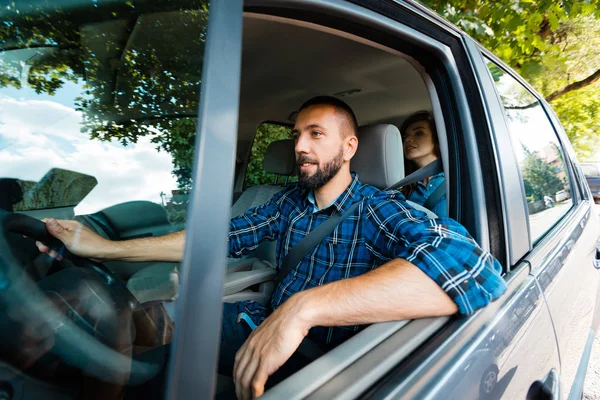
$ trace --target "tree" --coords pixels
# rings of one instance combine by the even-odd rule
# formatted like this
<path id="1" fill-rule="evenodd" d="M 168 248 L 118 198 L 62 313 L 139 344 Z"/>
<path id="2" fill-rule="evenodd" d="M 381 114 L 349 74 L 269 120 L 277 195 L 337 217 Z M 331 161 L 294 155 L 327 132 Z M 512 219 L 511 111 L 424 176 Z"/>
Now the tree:
<path id="1" fill-rule="evenodd" d="M 557 177 L 557 173 L 554 167 L 550 164 L 546 162 L 536 153 L 532 152 L 525 148 L 526 156 L 522 165 L 523 177 L 525 186 L 526 196 L 531 197 L 535 200 L 542 200 L 544 196 L 549 195 L 554 198 L 555 193 L 564 189 L 564 183 Z"/>
<path id="2" fill-rule="evenodd" d="M 264 155 L 269 144 L 276 140 L 289 139 L 291 136 L 291 131 L 289 127 L 282 126 L 268 123 L 264 123 L 259 126 L 256 133 L 251 151 L 250 158 L 247 168 L 245 177 L 244 186 L 247 187 L 264 184 L 272 184 L 275 179 L 275 175 L 264 171 L 263 165 Z"/>
<path id="3" fill-rule="evenodd" d="M 600 0 L 579 1 L 567 0 L 556 2 L 545 0 L 486 1 L 480 0 L 424 0 L 423 3 L 457 25 L 493 52 L 527 80 L 550 102 L 561 120 L 577 154 L 582 158 L 589 156 L 600 133 L 600 122 L 596 111 L 600 105 L 600 88 L 597 83 L 600 79 Z"/>
<path id="4" fill-rule="evenodd" d="M 82 113 L 82 132 L 91 138 L 106 141 L 117 140 L 125 146 L 137 142 L 140 137 L 149 136 L 158 149 L 173 155 L 174 174 L 178 179 L 178 187 L 185 192 L 190 189 L 200 83 L 209 4 L 204 0 L 182 0 L 177 3 L 163 0 L 156 0 L 150 5 L 128 2 L 110 6 L 98 7 L 94 16 L 99 22 L 100 28 L 95 24 L 80 24 L 81 19 L 90 17 L 78 9 L 37 9 L 31 4 L 13 4 L 8 8 L 13 11 L 0 26 L 0 47 L 11 49 L 30 49 L 23 59 L 0 59 L 0 87 L 12 86 L 18 88 L 28 84 L 38 93 L 44 92 L 53 95 L 69 81 L 83 85 L 83 94 L 75 100 L 75 108 Z"/>

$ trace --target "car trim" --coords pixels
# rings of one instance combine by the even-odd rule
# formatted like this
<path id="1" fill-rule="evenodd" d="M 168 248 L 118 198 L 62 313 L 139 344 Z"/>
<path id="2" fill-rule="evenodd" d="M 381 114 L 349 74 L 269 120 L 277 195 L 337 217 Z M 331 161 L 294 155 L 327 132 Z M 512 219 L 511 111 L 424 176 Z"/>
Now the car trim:
<path id="1" fill-rule="evenodd" d="M 530 240 L 524 241 L 521 236 L 523 232 L 527 232 L 527 238 L 530 231 L 523 182 L 515 157 L 500 157 L 501 154 L 514 154 L 505 115 L 500 99 L 482 55 L 475 41 L 467 37 L 463 37 L 472 62 L 479 85 L 480 94 L 484 100 L 486 118 L 488 125 L 488 129 L 492 132 L 493 148 L 495 159 L 496 169 L 498 173 L 501 206 L 503 210 L 502 221 L 506 236 L 505 249 L 507 256 L 506 270 L 510 271 L 513 265 L 517 264 L 522 257 L 531 250 Z M 522 184 L 518 186 L 510 184 L 516 180 Z M 519 203 L 522 207 L 516 207 Z"/>
<path id="2" fill-rule="evenodd" d="M 273 399 L 300 399 L 308 396 L 337 376 L 348 367 L 395 333 L 401 330 L 412 321 L 393 321 L 372 325 L 319 358 L 284 381 L 267 391 L 261 398 L 265 400 Z"/>
<path id="3" fill-rule="evenodd" d="M 190 196 L 185 250 L 181 269 L 181 295 L 177 305 L 174 336 L 169 364 L 166 396 L 170 399 L 196 399 L 200 393 L 210 399 L 214 396 L 221 326 L 223 281 L 226 264 L 228 222 L 230 215 L 238 122 L 241 70 L 243 0 L 211 0 L 205 48 L 194 159 L 193 179 L 194 183 Z"/>
<path id="4" fill-rule="evenodd" d="M 590 330 L 584 351 L 584 352 L 580 361 L 572 387 L 569 395 L 568 400 L 577 400 L 581 399 L 584 387 L 584 383 L 591 354 L 593 346 L 595 336 L 595 332 L 591 329 Z"/>
<path id="5" fill-rule="evenodd" d="M 439 317 L 413 320 L 346 368 L 343 375 L 339 374 L 331 379 L 308 397 L 310 399 L 337 399 L 341 400 L 353 398 L 367 390 L 396 365 L 403 360 L 449 321 L 451 317 Z"/>

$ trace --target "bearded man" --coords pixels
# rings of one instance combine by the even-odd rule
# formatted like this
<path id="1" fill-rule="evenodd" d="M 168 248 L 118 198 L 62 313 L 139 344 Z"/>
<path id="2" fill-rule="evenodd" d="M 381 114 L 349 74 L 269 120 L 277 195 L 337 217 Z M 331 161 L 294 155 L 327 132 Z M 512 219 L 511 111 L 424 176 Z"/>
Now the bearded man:
<path id="1" fill-rule="evenodd" d="M 224 304 L 219 372 L 233 374 L 238 399 L 245 399 L 260 396 L 269 377 L 277 371 L 281 379 L 308 363 L 296 351 L 305 337 L 327 350 L 349 338 L 367 324 L 388 321 L 457 314 L 469 314 L 500 296 L 506 289 L 499 264 L 491 255 L 480 248 L 461 225 L 449 218 L 430 219 L 410 206 L 399 191 L 384 191 L 362 183 L 358 175 L 351 172 L 350 162 L 358 147 L 357 120 L 350 107 L 337 98 L 321 96 L 308 100 L 300 109 L 293 131 L 299 174 L 298 183 L 285 188 L 266 203 L 230 220 L 229 253 L 235 257 L 248 253 L 264 240 L 277 240 L 277 261 L 279 269 L 284 258 L 299 241 L 334 214 L 344 214 L 356 203 L 361 203 L 286 276 L 281 276 L 268 308 L 252 301 Z M 74 254 L 99 260 L 178 261 L 183 257 L 185 234 L 181 232 L 159 237 L 116 242 L 105 240 L 76 222 L 51 220 L 47 221 L 48 231 L 61 240 Z M 41 251 L 50 250 L 40 243 Z"/>

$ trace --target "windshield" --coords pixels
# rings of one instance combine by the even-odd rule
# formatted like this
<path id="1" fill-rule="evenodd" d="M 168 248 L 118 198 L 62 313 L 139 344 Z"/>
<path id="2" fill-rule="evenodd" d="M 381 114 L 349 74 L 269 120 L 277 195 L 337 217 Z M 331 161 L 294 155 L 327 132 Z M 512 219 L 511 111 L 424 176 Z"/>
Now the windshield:
<path id="1" fill-rule="evenodd" d="M 100 8 L 92 2 L 93 18 L 82 8 L 49 10 L 45 15 L 32 14 L 25 16 L 10 6 L 3 12 L 4 27 L 0 33 L 0 168 L 4 177 L 17 179 L 23 182 L 39 182 L 54 167 L 94 177 L 98 182 L 97 187 L 80 203 L 75 212 L 81 214 L 94 212 L 113 204 L 130 200 L 147 200 L 160 203 L 172 195 L 173 190 L 187 191 L 191 182 L 192 147 L 194 138 L 207 13 L 205 4 L 197 0 L 191 9 L 182 9 L 177 2 L 166 2 L 155 9 L 129 2 L 108 8 Z M 50 208 L 58 205 L 37 203 L 35 207 Z"/>
<path id="2" fill-rule="evenodd" d="M 41 218 L 75 219 L 78 229 L 90 229 L 103 238 L 117 241 L 168 234 L 186 228 L 187 196 L 192 184 L 192 167 L 209 3 L 203 0 L 125 0 L 121 1 L 69 0 L 2 3 L 0 18 L 0 370 L 13 372 L 2 375 L 2 389 L 9 387 L 14 398 L 146 398 L 157 390 L 154 382 L 164 380 L 168 346 L 174 329 L 174 302 L 178 295 L 178 263 L 99 262 L 69 255 L 60 242 L 51 244 L 60 256 L 39 251 L 34 240 L 50 241 Z"/>

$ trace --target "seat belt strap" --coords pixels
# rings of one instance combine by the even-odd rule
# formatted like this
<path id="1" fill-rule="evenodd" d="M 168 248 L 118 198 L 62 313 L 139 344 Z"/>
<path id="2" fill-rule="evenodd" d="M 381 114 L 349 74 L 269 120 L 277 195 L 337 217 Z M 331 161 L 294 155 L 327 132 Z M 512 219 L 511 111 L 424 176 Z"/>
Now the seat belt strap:
<path id="1" fill-rule="evenodd" d="M 362 201 L 353 204 L 343 215 L 337 214 L 337 213 L 331 216 L 324 222 L 308 234 L 293 247 L 283 260 L 279 273 L 279 281 L 281 282 L 304 258 L 308 253 L 311 250 L 321 242 L 326 236 L 334 231 L 334 229 L 356 209 Z"/>
<path id="2" fill-rule="evenodd" d="M 446 186 L 444 181 L 442 181 L 438 187 L 433 191 L 427 199 L 424 204 L 424 207 L 430 210 L 432 210 L 435 205 L 442 197 L 445 193 Z"/>
<path id="3" fill-rule="evenodd" d="M 403 179 L 388 187 L 387 190 L 396 190 L 408 185 L 421 181 L 427 178 L 435 175 L 443 171 L 443 165 L 441 159 L 437 159 L 405 177 Z"/>

